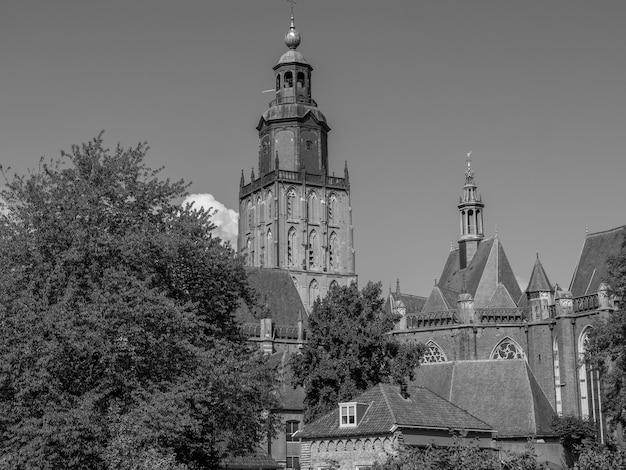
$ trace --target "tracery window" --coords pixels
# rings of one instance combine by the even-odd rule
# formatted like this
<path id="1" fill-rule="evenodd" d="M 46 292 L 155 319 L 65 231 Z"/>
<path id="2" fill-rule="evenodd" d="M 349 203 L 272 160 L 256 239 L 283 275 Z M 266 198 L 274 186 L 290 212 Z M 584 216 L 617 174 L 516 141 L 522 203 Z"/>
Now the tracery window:
<path id="1" fill-rule="evenodd" d="M 599 391 L 598 373 L 586 362 L 584 356 L 589 344 L 589 334 L 593 327 L 587 327 L 579 336 L 578 348 L 579 360 L 578 374 L 580 390 L 580 401 L 582 418 L 585 419 L 593 418 L 595 420 L 597 398 Z"/>
<path id="2" fill-rule="evenodd" d="M 316 279 L 312 280 L 309 286 L 309 305 L 312 306 L 317 298 L 319 297 L 319 286 L 316 280 L 314 280 Z"/>
<path id="3" fill-rule="evenodd" d="M 267 230 L 266 246 L 266 250 L 267 254 L 266 261 L 266 266 L 268 267 L 272 267 L 273 265 L 273 236 L 271 230 Z"/>
<path id="4" fill-rule="evenodd" d="M 260 195 L 258 198 L 257 196 L 257 218 L 258 216 L 257 224 L 259 224 L 263 222 L 264 214 L 264 202 L 261 197 Z"/>
<path id="5" fill-rule="evenodd" d="M 289 266 L 295 266 L 295 257 L 296 235 L 296 230 L 292 226 L 289 230 L 287 240 L 287 261 Z"/>
<path id="6" fill-rule="evenodd" d="M 491 359 L 501 360 L 518 359 L 522 359 L 525 357 L 523 351 L 519 345 L 509 338 L 505 338 L 495 347 L 491 355 Z"/>
<path id="7" fill-rule="evenodd" d="M 424 354 L 422 358 L 422 363 L 432 363 L 443 362 L 448 361 L 444 353 L 440 347 L 433 341 L 429 341 L 426 345 L 428 349 Z"/>
<path id="8" fill-rule="evenodd" d="M 339 287 L 339 285 L 337 281 L 335 280 L 333 280 L 330 285 L 330 290 L 332 290 Z"/>
<path id="9" fill-rule="evenodd" d="M 288 192 L 286 196 L 286 211 L 287 219 L 294 219 L 296 215 L 296 210 L 295 206 L 296 194 L 292 187 Z"/>
<path id="10" fill-rule="evenodd" d="M 308 265 L 310 269 L 316 268 L 318 266 L 319 250 L 319 242 L 316 231 L 311 231 L 309 238 L 309 258 Z"/>
<path id="11" fill-rule="evenodd" d="M 337 199 L 335 195 L 333 194 L 328 198 L 327 209 L 327 220 L 329 225 L 335 225 L 337 222 L 337 216 L 336 212 L 337 204 Z"/>
<path id="12" fill-rule="evenodd" d="M 307 216 L 309 223 L 313 223 L 315 224 L 319 223 L 319 212 L 318 207 L 319 207 L 317 195 L 315 192 L 311 192 L 308 197 L 307 204 Z"/>
<path id="13" fill-rule="evenodd" d="M 329 244 L 328 248 L 329 252 L 329 264 L 331 271 L 337 268 L 339 264 L 338 261 L 338 241 L 337 236 L 334 231 L 329 238 Z"/>
<path id="14" fill-rule="evenodd" d="M 267 216 L 267 222 L 271 222 L 272 218 L 272 214 L 273 200 L 272 192 L 268 191 L 266 198 Z"/>
<path id="15" fill-rule="evenodd" d="M 247 257 L 248 265 L 251 266 L 253 265 L 253 261 L 252 256 L 253 256 L 252 249 L 252 243 L 250 239 L 248 237 L 246 244 L 247 251 L 246 255 Z"/>

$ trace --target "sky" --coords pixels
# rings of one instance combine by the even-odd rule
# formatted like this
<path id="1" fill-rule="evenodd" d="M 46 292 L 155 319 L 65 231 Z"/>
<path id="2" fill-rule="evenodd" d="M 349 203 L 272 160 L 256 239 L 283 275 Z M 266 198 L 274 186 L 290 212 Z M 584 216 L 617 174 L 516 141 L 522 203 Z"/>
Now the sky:
<path id="1" fill-rule="evenodd" d="M 459 232 L 458 200 L 464 181 L 466 154 L 472 150 L 472 166 L 484 206 L 485 236 L 498 235 L 523 288 L 538 253 L 551 282 L 568 288 L 586 234 L 625 225 L 626 127 L 626 3 L 622 0 L 436 0 L 297 0 L 293 13 L 303 41 L 298 49 L 313 67 L 312 94 L 329 123 L 329 171 L 342 174 L 345 160 L 349 165 L 357 272 L 361 286 L 369 280 L 382 281 L 385 291 L 400 279 L 402 292 L 428 295 Z M 289 27 L 290 5 L 284 0 L 106 0 L 4 0 L 0 6 L 0 163 L 19 174 L 37 166 L 40 157 L 52 158 L 104 131 L 105 145 L 149 143 L 148 166 L 165 166 L 163 177 L 187 180 L 196 199 L 219 209 L 220 234 L 232 237 L 242 168 L 247 181 L 258 160 L 258 136 L 255 128 L 273 96 L 273 67 L 286 49 L 283 38 Z"/>

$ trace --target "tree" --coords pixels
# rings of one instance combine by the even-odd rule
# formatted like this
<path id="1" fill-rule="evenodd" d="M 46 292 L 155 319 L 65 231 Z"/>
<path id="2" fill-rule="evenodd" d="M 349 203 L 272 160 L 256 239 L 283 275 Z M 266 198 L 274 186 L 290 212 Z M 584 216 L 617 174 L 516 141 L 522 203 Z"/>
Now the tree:
<path id="1" fill-rule="evenodd" d="M 359 292 L 356 284 L 332 289 L 324 299 L 316 301 L 309 319 L 310 336 L 301 354 L 294 357 L 292 364 L 294 376 L 294 386 L 301 385 L 305 390 L 305 421 L 310 421 L 331 408 L 376 384 L 385 381 L 401 381 L 412 377 L 413 371 L 418 364 L 424 349 L 421 345 L 399 343 L 386 333 L 392 330 L 398 317 L 384 310 L 380 283 L 376 284 L 370 282 Z"/>
<path id="2" fill-rule="evenodd" d="M 545 470 L 549 468 L 546 464 L 538 463 L 532 449 L 528 448 L 524 453 L 507 453 L 502 461 L 496 452 L 480 448 L 473 443 L 465 443 L 457 441 L 450 447 L 431 446 L 424 448 L 417 448 L 407 449 L 401 452 L 396 456 L 392 456 L 384 463 L 375 465 L 374 470 L 454 470 L 458 469 L 475 470 Z"/>
<path id="3" fill-rule="evenodd" d="M 271 426 L 269 410 L 275 407 L 273 374 L 246 344 L 232 315 L 241 300 L 253 302 L 243 266 L 229 245 L 212 235 L 211 213 L 177 204 L 186 194 L 186 184 L 157 178 L 160 170 L 152 170 L 145 165 L 146 144 L 127 149 L 118 146 L 114 153 L 103 147 L 102 134 L 88 143 L 75 147 L 56 161 L 44 162 L 25 176 L 6 177 L 6 188 L 0 193 L 6 208 L 0 216 L 0 408 L 0 467 L 10 469 L 127 469 L 158 468 L 176 470 L 214 467 L 227 452 L 246 452 L 265 435 Z"/>
<path id="4" fill-rule="evenodd" d="M 575 416 L 565 416 L 561 417 L 557 416 L 552 419 L 552 429 L 555 435 L 559 437 L 561 443 L 570 456 L 573 461 L 577 461 L 581 450 L 586 447 L 596 443 L 596 427 L 594 423 L 587 419 L 582 419 Z"/>

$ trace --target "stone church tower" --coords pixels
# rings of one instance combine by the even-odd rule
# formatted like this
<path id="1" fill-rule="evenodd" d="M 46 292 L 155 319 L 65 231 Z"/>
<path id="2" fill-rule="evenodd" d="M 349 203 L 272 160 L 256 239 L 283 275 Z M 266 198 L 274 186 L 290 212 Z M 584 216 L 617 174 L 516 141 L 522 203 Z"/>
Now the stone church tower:
<path id="1" fill-rule="evenodd" d="M 250 180 L 247 185 L 242 171 L 240 184 L 238 252 L 245 256 L 249 267 L 288 270 L 304 305 L 310 309 L 316 298 L 325 296 L 333 284 L 346 285 L 356 280 L 349 178 L 346 162 L 343 178 L 328 174 L 328 157 L 327 134 L 330 130 L 325 117 L 312 98 L 312 68 L 297 49 L 300 44 L 300 36 L 294 25 L 293 15 L 290 29 L 284 39 L 288 49 L 273 68 L 275 77 L 275 96 L 256 127 L 259 133 L 259 155 L 257 172 L 253 168 Z"/>

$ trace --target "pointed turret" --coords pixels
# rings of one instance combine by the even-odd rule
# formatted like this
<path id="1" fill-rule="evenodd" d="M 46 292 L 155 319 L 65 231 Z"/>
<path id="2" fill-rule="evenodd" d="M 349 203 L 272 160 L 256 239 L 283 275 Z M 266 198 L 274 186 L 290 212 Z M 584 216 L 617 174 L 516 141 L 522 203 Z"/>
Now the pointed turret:
<path id="1" fill-rule="evenodd" d="M 537 252 L 536 260 L 531 274 L 526 293 L 531 312 L 531 320 L 540 320 L 549 318 L 549 306 L 554 304 L 554 290 L 541 263 Z"/>
<path id="2" fill-rule="evenodd" d="M 467 156 L 467 169 L 465 173 L 465 183 L 458 207 L 460 214 L 460 220 L 461 236 L 459 240 L 461 270 L 468 266 L 477 250 L 479 242 L 484 239 L 483 226 L 483 211 L 484 205 L 480 196 L 477 192 L 477 187 L 474 181 L 474 172 L 471 167 L 470 151 Z"/>

